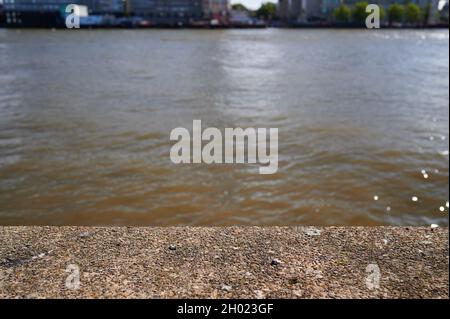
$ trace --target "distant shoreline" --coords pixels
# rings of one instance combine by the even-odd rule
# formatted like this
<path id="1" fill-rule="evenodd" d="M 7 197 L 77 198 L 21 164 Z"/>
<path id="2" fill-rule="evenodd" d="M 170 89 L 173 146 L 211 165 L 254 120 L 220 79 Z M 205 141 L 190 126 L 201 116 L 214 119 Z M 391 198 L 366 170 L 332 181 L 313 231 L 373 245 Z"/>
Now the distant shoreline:
<path id="1" fill-rule="evenodd" d="M 314 29 L 318 30 L 322 29 L 337 30 L 370 30 L 374 31 L 379 30 L 438 30 L 447 29 L 448 31 L 448 26 L 420 27 L 383 27 L 379 29 L 367 29 L 359 27 L 348 27 L 326 26 L 320 27 L 314 26 L 306 27 L 301 27 L 235 27 L 219 27 L 209 28 L 187 27 L 164 27 L 142 28 L 125 28 L 107 27 L 85 28 L 81 28 L 77 30 L 243 30 L 243 29 L 247 30 L 251 29 L 255 30 L 266 29 L 283 29 L 287 30 L 296 29 Z M 18 27 L 10 28 L 0 27 L 1 30 L 71 30 L 64 28 L 52 28 L 30 27 Z"/>
<path id="2" fill-rule="evenodd" d="M 283 25 L 281 26 L 163 26 L 141 27 L 135 27 L 129 26 L 123 27 L 99 26 L 81 27 L 82 30 L 94 30 L 98 29 L 103 30 L 127 29 L 136 30 L 178 30 L 188 29 L 201 30 L 216 30 L 239 29 L 334 29 L 371 30 L 373 31 L 386 29 L 393 30 L 421 30 L 448 29 L 449 25 L 412 26 L 383 26 L 379 29 L 367 29 L 361 26 L 349 25 Z M 66 28 L 61 26 L 49 27 L 28 27 L 30 26 L 12 27 L 0 26 L 0 29 L 9 29 L 13 30 L 24 29 L 33 29 L 50 30 L 54 29 L 59 30 L 65 30 Z"/>

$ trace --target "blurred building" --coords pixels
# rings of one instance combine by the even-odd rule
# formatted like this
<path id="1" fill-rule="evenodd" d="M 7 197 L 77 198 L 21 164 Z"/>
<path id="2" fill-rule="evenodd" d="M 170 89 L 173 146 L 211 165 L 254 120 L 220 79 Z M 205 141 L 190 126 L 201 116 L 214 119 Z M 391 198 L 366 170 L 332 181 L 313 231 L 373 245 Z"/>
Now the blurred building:
<path id="1" fill-rule="evenodd" d="M 252 23 L 252 19 L 247 11 L 241 10 L 231 10 L 230 13 L 230 23 L 233 25 L 247 25 Z"/>
<path id="2" fill-rule="evenodd" d="M 149 20 L 154 24 L 163 24 L 176 25 L 190 23 L 198 21 L 209 21 L 219 25 L 227 24 L 229 9 L 229 0 L 126 0 L 130 3 L 128 7 L 130 15 L 142 17 Z"/>
<path id="3" fill-rule="evenodd" d="M 149 17 L 165 16 L 166 17 L 189 17 L 198 19 L 206 17 L 210 17 L 223 16 L 227 14 L 229 10 L 229 0 L 128 0 L 129 2 L 130 13 L 133 15 Z"/>
<path id="4" fill-rule="evenodd" d="M 76 2 L 76 4 L 81 4 L 87 6 L 90 14 L 123 14 L 125 8 L 124 5 L 125 4 L 124 0 L 74 0 L 70 3 Z"/>
<path id="5" fill-rule="evenodd" d="M 96 14 L 100 15 L 111 14 L 119 15 L 123 14 L 124 8 L 124 0 L 3 0 L 3 22 L 6 26 L 29 27 L 51 27 L 60 26 L 64 24 L 65 9 L 67 5 L 72 4 L 87 6 L 89 14 Z"/>
<path id="6" fill-rule="evenodd" d="M 153 18 L 176 18 L 202 18 L 202 4 L 201 0 L 129 0 L 129 11 L 131 15 Z"/>
<path id="7" fill-rule="evenodd" d="M 203 18 L 208 21 L 212 24 L 219 25 L 227 25 L 229 21 L 230 5 L 230 0 L 202 0 L 202 6 Z"/>
<path id="8" fill-rule="evenodd" d="M 258 27 L 260 28 L 264 28 L 267 26 L 265 22 L 265 21 L 255 18 L 257 17 L 252 17 L 248 11 L 246 10 L 230 10 L 229 14 L 229 18 L 228 22 L 230 26 L 237 28 L 245 28 L 249 27 L 254 28 Z"/>
<path id="9" fill-rule="evenodd" d="M 65 7 L 69 4 L 75 4 L 87 6 L 90 15 L 136 16 L 147 20 L 150 24 L 171 26 L 176 25 L 183 25 L 202 20 L 216 21 L 215 23 L 221 25 L 226 24 L 228 18 L 229 6 L 229 0 L 3 0 L 3 13 L 7 25 L 14 26 L 24 26 L 51 27 L 57 25 L 61 25 L 64 14 Z"/>
<path id="10" fill-rule="evenodd" d="M 304 0 L 279 0 L 278 3 L 278 14 L 281 19 L 291 21 L 295 21 L 303 19 L 306 12 L 305 11 L 305 5 L 306 1 Z"/>
<path id="11" fill-rule="evenodd" d="M 449 21 L 449 1 L 446 1 L 443 5 L 440 12 L 440 21 L 444 23 L 448 23 Z"/>
<path id="12" fill-rule="evenodd" d="M 229 1 L 230 0 L 202 0 L 202 3 L 203 13 L 205 17 L 211 17 L 226 16 L 228 13 L 230 8 Z"/>
<path id="13" fill-rule="evenodd" d="M 61 15 L 61 10 L 64 10 L 65 6 L 71 3 L 69 0 L 3 0 L 4 22 L 5 26 L 21 26 L 28 27 L 26 26 L 41 27 L 51 27 L 63 23 Z"/>
<path id="14" fill-rule="evenodd" d="M 38 12 L 43 11 L 58 11 L 69 4 L 75 4 L 87 6 L 90 13 L 116 13 L 123 12 L 124 4 L 124 0 L 3 0 L 4 4 L 4 9 L 10 11 L 34 11 Z"/>

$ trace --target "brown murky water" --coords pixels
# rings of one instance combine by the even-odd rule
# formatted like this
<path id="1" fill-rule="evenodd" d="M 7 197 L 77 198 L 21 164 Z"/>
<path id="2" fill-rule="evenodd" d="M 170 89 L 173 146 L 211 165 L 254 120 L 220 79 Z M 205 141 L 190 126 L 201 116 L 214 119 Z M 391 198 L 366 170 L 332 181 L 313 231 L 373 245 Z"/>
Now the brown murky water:
<path id="1" fill-rule="evenodd" d="M 79 225 L 426 225 L 433 223 L 448 225 L 448 208 L 441 212 L 449 196 L 449 51 L 449 30 L 421 31 L 265 30 L 165 31 L 30 31 L 0 30 L 0 224 Z M 279 173 L 272 175 L 258 175 L 254 165 L 174 165 L 169 158 L 171 129 L 179 126 L 191 128 L 193 119 L 201 119 L 205 127 L 279 127 Z"/>

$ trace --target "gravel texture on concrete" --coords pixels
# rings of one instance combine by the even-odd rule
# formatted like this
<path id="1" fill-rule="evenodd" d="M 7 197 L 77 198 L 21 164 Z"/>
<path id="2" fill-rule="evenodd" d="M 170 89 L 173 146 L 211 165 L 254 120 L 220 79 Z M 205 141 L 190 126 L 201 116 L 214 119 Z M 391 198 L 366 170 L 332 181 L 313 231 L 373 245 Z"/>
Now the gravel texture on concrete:
<path id="1" fill-rule="evenodd" d="M 449 298 L 449 261 L 448 228 L 405 227 L 171 227 L 0 227 L 0 298 Z M 80 281 L 75 280 L 78 272 Z"/>

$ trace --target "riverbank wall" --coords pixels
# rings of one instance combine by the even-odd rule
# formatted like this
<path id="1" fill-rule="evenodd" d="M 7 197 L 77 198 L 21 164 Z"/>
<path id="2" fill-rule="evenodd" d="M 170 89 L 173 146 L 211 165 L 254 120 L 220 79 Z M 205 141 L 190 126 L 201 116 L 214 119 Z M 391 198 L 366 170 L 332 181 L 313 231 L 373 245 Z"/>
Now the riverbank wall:
<path id="1" fill-rule="evenodd" d="M 449 261 L 448 228 L 411 227 L 176 227 L 0 227 L 0 298 L 449 298 Z"/>

